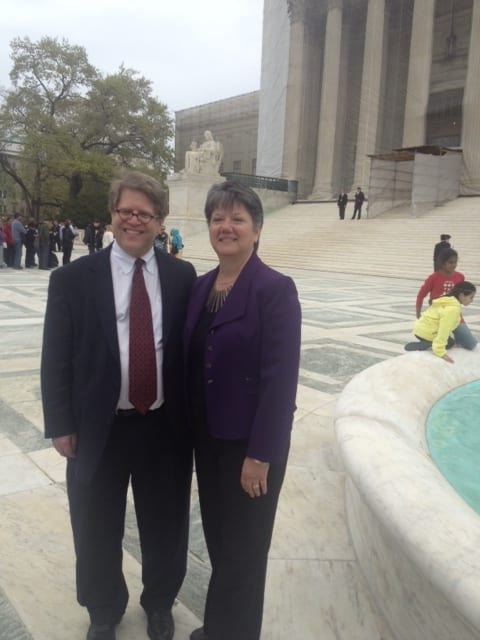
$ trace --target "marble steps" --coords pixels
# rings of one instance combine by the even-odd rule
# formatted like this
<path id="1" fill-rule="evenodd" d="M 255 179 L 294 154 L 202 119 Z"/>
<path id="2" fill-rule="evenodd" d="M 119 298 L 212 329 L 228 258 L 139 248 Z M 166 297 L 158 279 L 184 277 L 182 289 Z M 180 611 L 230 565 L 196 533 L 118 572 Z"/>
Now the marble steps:
<path id="1" fill-rule="evenodd" d="M 438 241 L 440 233 L 447 232 L 452 235 L 455 248 L 459 251 L 459 268 L 471 281 L 480 282 L 479 240 L 480 236 L 480 198 L 461 198 L 427 212 L 416 218 L 412 218 L 407 208 L 396 210 L 373 219 L 351 220 L 351 203 L 344 221 L 339 220 L 335 203 L 298 204 L 267 214 L 261 240 L 260 255 L 269 265 L 301 269 L 311 269 L 314 264 L 319 271 L 393 277 L 417 280 L 422 280 L 431 272 L 433 245 Z M 215 257 L 209 245 L 207 234 L 203 232 L 186 238 L 184 255 L 185 259 L 203 259 L 215 262 Z M 368 248 L 368 260 L 364 257 Z"/>

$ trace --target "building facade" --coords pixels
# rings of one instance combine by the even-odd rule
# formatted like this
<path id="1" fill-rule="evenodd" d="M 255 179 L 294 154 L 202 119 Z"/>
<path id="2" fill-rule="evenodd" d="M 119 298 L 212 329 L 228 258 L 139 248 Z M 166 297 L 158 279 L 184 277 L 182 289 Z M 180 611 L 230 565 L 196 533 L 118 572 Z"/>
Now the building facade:
<path id="1" fill-rule="evenodd" d="M 359 185 L 368 192 L 370 155 L 390 152 L 394 149 L 427 145 L 439 145 L 464 149 L 461 188 L 463 194 L 480 194 L 480 0 L 264 0 L 264 24 L 256 173 L 262 175 L 297 180 L 300 198 L 331 199 L 344 187 L 349 192 Z"/>
<path id="2" fill-rule="evenodd" d="M 199 146 L 204 138 L 204 133 L 207 129 L 212 132 L 214 139 L 223 145 L 224 152 L 222 165 L 219 171 L 256 174 L 257 135 L 258 123 L 258 108 L 259 92 L 257 91 L 175 112 L 175 171 L 178 172 L 185 167 L 185 154 L 194 140 Z"/>

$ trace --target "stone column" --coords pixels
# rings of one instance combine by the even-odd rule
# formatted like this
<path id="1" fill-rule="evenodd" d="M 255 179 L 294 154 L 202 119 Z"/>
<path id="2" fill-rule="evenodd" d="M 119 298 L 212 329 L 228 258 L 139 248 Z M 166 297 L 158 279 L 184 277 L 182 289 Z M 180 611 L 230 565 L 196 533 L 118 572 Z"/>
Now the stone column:
<path id="1" fill-rule="evenodd" d="M 355 176 L 353 189 L 360 185 L 365 192 L 368 187 L 370 160 L 366 155 L 375 153 L 376 149 L 377 132 L 380 108 L 380 103 L 382 72 L 384 40 L 385 0 L 369 0 L 368 4 L 363 62 L 361 97 L 355 163 Z"/>
<path id="2" fill-rule="evenodd" d="M 463 167 L 461 181 L 461 193 L 465 195 L 480 195 L 480 120 L 478 111 L 480 103 L 480 41 L 479 37 L 480 29 L 480 2 L 473 1 L 471 28 L 467 74 L 464 93 L 463 108 L 462 142 L 463 152 Z"/>
<path id="3" fill-rule="evenodd" d="M 435 0 L 415 0 L 411 34 L 407 88 L 404 123 L 403 146 L 408 147 L 424 145 L 426 140 L 426 118 L 430 89 L 430 79 L 432 59 Z"/>
<path id="4" fill-rule="evenodd" d="M 310 199 L 330 199 L 333 195 L 333 178 L 336 130 L 337 126 L 338 100 L 340 74 L 342 27 L 342 14 L 343 0 L 329 0 L 326 24 L 323 72 L 321 94 L 320 112 L 318 128 L 316 165 L 314 187 Z"/>
<path id="5" fill-rule="evenodd" d="M 288 0 L 288 9 L 291 23 L 290 30 L 289 67 L 288 72 L 284 143 L 282 166 L 282 177 L 292 180 L 298 180 L 298 156 L 299 152 L 298 145 L 302 123 L 302 117 L 305 95 L 304 49 L 305 50 L 304 0 Z"/>

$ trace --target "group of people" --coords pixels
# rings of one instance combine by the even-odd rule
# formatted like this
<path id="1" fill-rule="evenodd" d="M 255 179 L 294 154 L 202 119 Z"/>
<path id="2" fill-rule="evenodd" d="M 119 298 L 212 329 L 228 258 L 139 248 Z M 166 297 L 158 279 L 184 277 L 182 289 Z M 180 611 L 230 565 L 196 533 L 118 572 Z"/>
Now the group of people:
<path id="1" fill-rule="evenodd" d="M 27 238 L 27 229 L 23 223 L 23 214 L 16 212 L 10 216 L 4 221 L 0 221 L 0 267 L 10 267 L 16 269 L 21 269 L 22 250 Z"/>
<path id="2" fill-rule="evenodd" d="M 161 225 L 159 233 L 154 240 L 154 244 L 156 248 L 177 258 L 181 258 L 183 255 L 183 250 L 184 246 L 182 237 L 179 230 L 176 228 L 172 228 L 169 235 L 166 230 L 165 226 Z"/>
<path id="3" fill-rule="evenodd" d="M 465 281 L 463 274 L 456 271 L 458 255 L 451 245 L 449 234 L 441 234 L 439 242 L 435 244 L 433 259 L 434 271 L 425 281 L 418 293 L 416 307 L 417 320 L 413 329 L 417 341 L 408 343 L 405 347 L 406 351 L 426 350 L 432 348 L 434 354 L 453 364 L 453 359 L 445 352 L 455 344 L 471 350 L 476 347 L 477 341 L 466 324 L 461 313 L 461 306 L 470 305 L 475 296 L 476 288 L 471 282 Z M 359 186 L 355 193 L 353 219 L 360 219 L 362 206 L 366 197 Z M 349 196 L 342 190 L 337 199 L 340 220 L 344 219 Z M 423 301 L 429 295 L 429 308 L 421 314 Z"/>
<path id="4" fill-rule="evenodd" d="M 353 214 L 351 219 L 361 219 L 361 212 L 363 204 L 365 200 L 365 195 L 360 186 L 358 186 L 355 192 L 354 197 L 354 209 Z M 348 196 L 346 192 L 342 190 L 337 199 L 337 204 L 339 212 L 339 219 L 344 221 L 346 207 L 348 203 Z"/>
<path id="5" fill-rule="evenodd" d="M 78 234 L 69 219 L 59 223 L 47 218 L 38 223 L 31 218 L 25 225 L 23 214 L 16 212 L 0 223 L 0 267 L 10 267 L 16 270 L 27 268 L 49 269 L 58 266 L 58 259 L 55 252 L 60 250 L 63 254 L 62 264 L 70 263 L 74 240 Z M 24 261 L 24 267 L 22 264 L 23 248 L 25 248 Z"/>
<path id="6" fill-rule="evenodd" d="M 59 223 L 49 218 L 44 219 L 38 224 L 32 218 L 24 225 L 24 215 L 20 213 L 14 213 L 4 221 L 0 221 L 0 268 L 9 267 L 18 270 L 38 267 L 43 270 L 47 270 L 57 267 L 59 263 L 56 252 L 62 252 L 62 266 L 70 263 L 75 240 L 80 235 L 69 219 Z M 83 235 L 83 242 L 87 247 L 90 255 L 109 246 L 114 240 L 113 226 L 95 220 L 86 225 Z M 169 236 L 163 224 L 155 239 L 155 246 L 161 250 L 180 258 L 184 247 L 182 236 L 177 228 L 172 228 Z M 24 267 L 22 263 L 23 248 L 25 248 L 24 259 Z"/>
<path id="7" fill-rule="evenodd" d="M 172 640 L 174 633 L 172 607 L 186 572 L 191 476 L 194 455 L 203 527 L 212 568 L 202 626 L 191 633 L 191 640 L 260 640 L 267 561 L 277 504 L 287 463 L 299 368 L 301 313 L 294 281 L 263 264 L 257 253 L 263 222 L 262 204 L 253 190 L 229 180 L 210 188 L 204 208 L 211 244 L 218 257 L 218 266 L 198 279 L 191 263 L 174 258 L 156 245 L 166 214 L 166 195 L 153 177 L 133 171 L 111 185 L 109 203 L 114 240 L 106 250 L 95 252 L 51 273 L 44 328 L 41 373 L 45 434 L 59 453 L 67 458 L 67 487 L 76 559 L 77 600 L 91 616 L 86 640 L 112 640 L 128 603 L 128 589 L 122 569 L 122 542 L 128 486 L 131 482 L 140 538 L 143 588 L 140 601 L 147 618 L 147 634 L 151 640 Z"/>
<path id="8" fill-rule="evenodd" d="M 111 224 L 103 225 L 100 221 L 95 219 L 85 227 L 83 235 L 83 242 L 87 247 L 89 254 L 91 254 L 101 250 L 113 242 L 113 230 Z"/>
<path id="9" fill-rule="evenodd" d="M 108 247 L 114 240 L 114 232 L 112 224 L 104 224 L 97 220 L 95 220 L 86 226 L 83 237 L 83 242 L 88 248 L 89 255 Z M 182 257 L 183 241 L 178 229 L 172 228 L 169 236 L 163 223 L 154 239 L 154 246 L 158 249 L 164 252 L 178 257 Z"/>
<path id="10" fill-rule="evenodd" d="M 413 332 L 417 340 L 406 344 L 405 350 L 410 351 L 427 350 L 431 349 L 434 354 L 450 363 L 455 362 L 447 352 L 455 344 L 470 350 L 474 349 L 478 342 L 465 322 L 461 312 L 461 306 L 467 306 L 473 302 L 477 290 L 474 284 L 465 280 L 464 275 L 456 270 L 458 259 L 458 252 L 450 245 L 451 236 L 447 234 L 441 234 L 439 242 L 435 245 L 433 257 L 434 271 L 427 278 L 418 291 L 416 302 L 416 321 L 413 328 Z M 422 313 L 423 300 L 429 295 L 429 307 Z"/>

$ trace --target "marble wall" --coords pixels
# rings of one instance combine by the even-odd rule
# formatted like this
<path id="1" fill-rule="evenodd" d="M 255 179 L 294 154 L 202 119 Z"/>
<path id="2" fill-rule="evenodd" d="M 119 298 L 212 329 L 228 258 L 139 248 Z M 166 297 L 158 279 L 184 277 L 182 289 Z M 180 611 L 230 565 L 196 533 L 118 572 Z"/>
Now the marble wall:
<path id="1" fill-rule="evenodd" d="M 459 496 L 440 473 L 429 455 L 424 433 L 426 417 L 431 406 L 451 389 L 480 378 L 480 349 L 469 352 L 459 348 L 451 351 L 454 361 L 452 365 L 426 352 L 410 353 L 373 366 L 354 377 L 342 393 L 336 406 L 335 419 L 336 434 L 347 475 L 345 499 L 350 533 L 358 561 L 378 607 L 397 640 L 454 640 L 480 639 L 480 518 Z"/>

